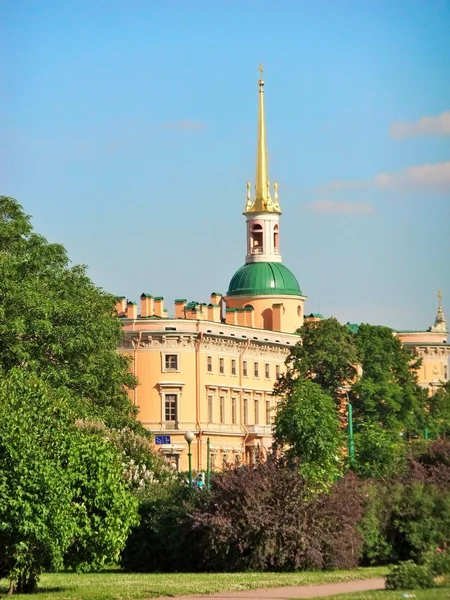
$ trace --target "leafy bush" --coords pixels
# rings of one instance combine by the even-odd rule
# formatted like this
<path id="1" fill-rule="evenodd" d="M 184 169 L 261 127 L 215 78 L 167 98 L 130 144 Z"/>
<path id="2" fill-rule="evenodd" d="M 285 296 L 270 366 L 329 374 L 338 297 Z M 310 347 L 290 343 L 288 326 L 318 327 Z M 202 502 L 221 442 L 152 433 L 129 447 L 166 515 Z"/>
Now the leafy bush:
<path id="1" fill-rule="evenodd" d="M 191 553 L 186 550 L 189 544 L 187 517 L 189 503 L 190 491 L 177 480 L 154 485 L 148 492 L 146 497 L 142 500 L 139 508 L 140 524 L 131 532 L 121 556 L 121 566 L 124 570 L 134 572 L 170 572 L 191 569 Z"/>
<path id="2" fill-rule="evenodd" d="M 386 589 L 397 590 L 428 589 L 434 587 L 434 578 L 431 570 L 428 565 L 420 565 L 416 564 L 412 561 L 406 561 L 392 567 L 390 572 L 386 577 Z"/>
<path id="3" fill-rule="evenodd" d="M 340 480 L 326 493 L 310 495 L 307 484 L 296 471 L 285 468 L 271 457 L 267 462 L 253 468 L 247 467 L 214 476 L 211 493 L 197 497 L 197 503 L 191 514 L 193 532 L 195 536 L 199 559 L 198 569 L 210 571 L 218 570 L 237 571 L 290 571 L 311 569 L 348 568 L 357 566 L 360 552 L 361 538 L 357 530 L 357 524 L 362 515 L 362 504 L 356 477 L 350 475 Z"/>

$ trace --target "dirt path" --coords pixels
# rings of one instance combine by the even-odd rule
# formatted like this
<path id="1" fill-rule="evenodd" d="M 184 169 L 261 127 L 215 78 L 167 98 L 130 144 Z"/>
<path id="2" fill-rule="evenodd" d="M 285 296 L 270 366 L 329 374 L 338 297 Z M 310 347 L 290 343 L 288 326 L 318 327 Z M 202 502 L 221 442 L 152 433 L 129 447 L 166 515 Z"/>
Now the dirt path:
<path id="1" fill-rule="evenodd" d="M 175 600 L 213 600 L 217 599 L 236 600 L 283 600 L 324 597 L 347 593 L 373 590 L 384 589 L 384 578 L 375 578 L 348 582 L 314 585 L 256 589 L 239 592 L 222 592 L 210 595 L 203 595 L 175 597 Z M 174 600 L 174 597 L 159 598 L 156 600 Z"/>

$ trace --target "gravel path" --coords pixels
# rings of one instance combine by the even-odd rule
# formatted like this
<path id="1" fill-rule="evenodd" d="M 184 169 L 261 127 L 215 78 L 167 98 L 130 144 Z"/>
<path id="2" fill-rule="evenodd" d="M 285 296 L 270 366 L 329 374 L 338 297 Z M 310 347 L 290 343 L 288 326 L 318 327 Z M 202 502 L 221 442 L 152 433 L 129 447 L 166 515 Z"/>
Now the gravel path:
<path id="1" fill-rule="evenodd" d="M 284 600 L 310 598 L 327 597 L 340 594 L 381 589 L 385 587 L 383 578 L 370 579 L 347 582 L 317 585 L 285 587 L 256 589 L 239 592 L 223 592 L 209 595 L 187 596 L 160 598 L 156 600 L 190 600 L 213 600 L 217 599 L 236 600 Z"/>

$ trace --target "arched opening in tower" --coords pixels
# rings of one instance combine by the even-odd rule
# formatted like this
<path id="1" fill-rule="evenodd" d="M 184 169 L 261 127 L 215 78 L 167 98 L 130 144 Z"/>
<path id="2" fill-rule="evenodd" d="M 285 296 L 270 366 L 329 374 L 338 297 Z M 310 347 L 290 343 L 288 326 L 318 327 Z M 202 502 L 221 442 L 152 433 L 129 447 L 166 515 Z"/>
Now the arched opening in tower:
<path id="1" fill-rule="evenodd" d="M 263 230 L 261 224 L 255 224 L 251 230 L 251 250 L 252 254 L 263 254 Z"/>
<path id="2" fill-rule="evenodd" d="M 276 225 L 274 226 L 273 235 L 273 241 L 274 251 L 277 253 L 279 253 L 279 229 L 278 225 Z"/>

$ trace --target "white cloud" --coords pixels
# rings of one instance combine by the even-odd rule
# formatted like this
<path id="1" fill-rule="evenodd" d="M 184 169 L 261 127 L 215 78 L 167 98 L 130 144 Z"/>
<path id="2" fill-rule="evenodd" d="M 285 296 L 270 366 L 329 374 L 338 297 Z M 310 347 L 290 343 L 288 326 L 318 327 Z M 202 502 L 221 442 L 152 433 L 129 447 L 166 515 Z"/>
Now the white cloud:
<path id="1" fill-rule="evenodd" d="M 379 173 L 369 180 L 361 180 L 349 181 L 341 180 L 333 181 L 320 187 L 321 192 L 360 189 L 361 188 L 403 192 L 450 193 L 450 161 L 445 162 L 434 164 L 427 163 L 422 165 L 412 166 L 400 171 L 386 172 Z"/>
<path id="2" fill-rule="evenodd" d="M 347 202 L 341 201 L 317 200 L 307 203 L 307 208 L 317 213 L 336 214 L 371 214 L 375 211 L 373 207 L 370 203 L 364 202 Z"/>
<path id="3" fill-rule="evenodd" d="M 450 161 L 434 164 L 427 163 L 422 165 L 408 167 L 402 171 L 396 172 L 379 173 L 372 181 L 372 185 L 379 189 L 383 189 L 405 191 L 419 191 L 444 193 L 450 191 Z"/>
<path id="4" fill-rule="evenodd" d="M 398 140 L 414 137 L 441 137 L 450 135 L 450 111 L 446 111 L 439 115 L 435 116 L 425 116 L 414 122 L 394 122 L 390 127 L 390 134 L 393 139 Z"/>

